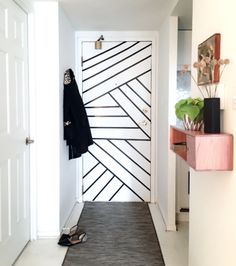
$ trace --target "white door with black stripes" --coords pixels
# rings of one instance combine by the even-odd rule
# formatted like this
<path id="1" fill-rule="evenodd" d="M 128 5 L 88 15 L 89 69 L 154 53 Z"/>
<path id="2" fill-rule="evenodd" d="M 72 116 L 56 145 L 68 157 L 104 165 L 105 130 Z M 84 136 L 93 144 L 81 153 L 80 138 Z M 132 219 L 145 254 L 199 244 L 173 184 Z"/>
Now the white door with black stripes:
<path id="1" fill-rule="evenodd" d="M 94 143 L 83 157 L 83 201 L 150 201 L 150 188 L 151 157 L 150 153 L 151 135 L 151 64 L 152 43 L 149 41 L 138 41 L 108 42 L 104 41 L 102 50 L 95 50 L 94 42 L 82 42 L 82 83 L 83 99 L 90 125 Z"/>

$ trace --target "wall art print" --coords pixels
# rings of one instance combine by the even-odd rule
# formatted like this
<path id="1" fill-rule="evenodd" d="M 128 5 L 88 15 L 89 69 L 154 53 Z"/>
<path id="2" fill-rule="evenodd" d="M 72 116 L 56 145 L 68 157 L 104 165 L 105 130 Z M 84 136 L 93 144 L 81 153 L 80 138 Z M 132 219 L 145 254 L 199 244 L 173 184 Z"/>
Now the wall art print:
<path id="1" fill-rule="evenodd" d="M 216 83 L 219 82 L 220 76 L 220 67 L 218 63 L 217 63 L 220 58 L 220 45 L 221 35 L 218 33 L 216 33 L 200 44 L 198 46 L 198 69 L 197 82 L 199 86 L 203 85 Z"/>

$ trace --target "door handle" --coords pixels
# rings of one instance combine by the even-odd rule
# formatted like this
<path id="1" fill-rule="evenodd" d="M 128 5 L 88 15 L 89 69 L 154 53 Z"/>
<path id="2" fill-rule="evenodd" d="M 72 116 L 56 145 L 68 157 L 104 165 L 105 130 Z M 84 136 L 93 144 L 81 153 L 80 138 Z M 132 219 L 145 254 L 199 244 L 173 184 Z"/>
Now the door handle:
<path id="1" fill-rule="evenodd" d="M 141 111 L 143 111 L 143 113 L 148 113 L 148 108 L 145 108 Z"/>
<path id="2" fill-rule="evenodd" d="M 34 140 L 33 140 L 28 137 L 27 137 L 25 141 L 26 146 L 27 145 L 35 143 L 34 142 Z"/>
<path id="3" fill-rule="evenodd" d="M 144 120 L 138 124 L 141 126 L 147 126 L 148 122 L 145 120 Z"/>

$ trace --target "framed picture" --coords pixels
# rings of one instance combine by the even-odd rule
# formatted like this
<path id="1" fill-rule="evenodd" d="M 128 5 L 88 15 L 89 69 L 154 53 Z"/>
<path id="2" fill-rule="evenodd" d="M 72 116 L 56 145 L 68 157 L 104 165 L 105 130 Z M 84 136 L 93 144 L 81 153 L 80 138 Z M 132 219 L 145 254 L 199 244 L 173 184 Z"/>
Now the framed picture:
<path id="1" fill-rule="evenodd" d="M 200 44 L 198 46 L 198 70 L 197 81 L 198 85 L 205 85 L 214 83 L 218 83 L 220 78 L 220 74 L 219 72 L 220 70 L 219 65 L 217 61 L 218 60 L 220 59 L 220 44 L 221 36 L 218 32 Z"/>

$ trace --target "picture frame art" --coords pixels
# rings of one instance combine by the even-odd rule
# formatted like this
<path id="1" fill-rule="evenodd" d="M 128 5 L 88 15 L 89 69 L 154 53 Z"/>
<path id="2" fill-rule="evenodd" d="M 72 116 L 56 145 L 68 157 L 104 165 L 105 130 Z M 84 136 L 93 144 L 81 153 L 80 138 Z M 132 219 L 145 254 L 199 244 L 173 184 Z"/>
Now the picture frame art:
<path id="1" fill-rule="evenodd" d="M 220 79 L 220 67 L 218 63 L 218 61 L 220 58 L 220 47 L 221 37 L 220 33 L 216 33 L 200 44 L 198 46 L 198 71 L 197 80 L 198 86 L 210 84 L 218 83 Z"/>

